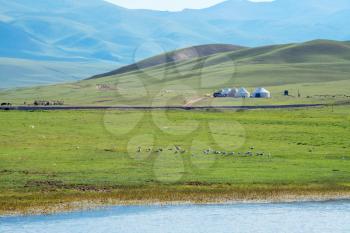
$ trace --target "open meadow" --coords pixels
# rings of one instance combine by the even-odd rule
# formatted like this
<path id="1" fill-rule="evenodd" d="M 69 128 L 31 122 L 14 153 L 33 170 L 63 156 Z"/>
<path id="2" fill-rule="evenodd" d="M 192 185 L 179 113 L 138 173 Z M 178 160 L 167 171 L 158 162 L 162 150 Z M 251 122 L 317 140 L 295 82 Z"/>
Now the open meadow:
<path id="1" fill-rule="evenodd" d="M 324 196 L 339 197 L 350 195 L 350 106 L 336 106 L 332 107 L 275 110 L 229 111 L 210 110 L 204 111 L 165 111 L 161 110 L 147 111 L 35 111 L 31 112 L 7 111 L 0 111 L 0 213 L 23 212 L 39 210 L 48 211 L 55 206 L 60 209 L 69 208 L 69 203 L 89 201 L 103 204 L 115 201 L 119 203 L 143 203 L 189 201 L 198 203 L 215 201 L 250 200 L 276 200 L 287 198 L 311 197 L 315 198 Z"/>

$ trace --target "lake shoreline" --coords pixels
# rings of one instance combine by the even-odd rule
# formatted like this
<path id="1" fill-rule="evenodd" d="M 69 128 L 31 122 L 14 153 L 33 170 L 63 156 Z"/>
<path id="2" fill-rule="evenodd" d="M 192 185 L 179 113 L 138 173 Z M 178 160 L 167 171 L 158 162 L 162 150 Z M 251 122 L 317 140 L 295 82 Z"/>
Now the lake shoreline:
<path id="1" fill-rule="evenodd" d="M 273 204 L 293 203 L 339 201 L 350 200 L 350 190 L 319 192 L 317 195 L 314 191 L 304 192 L 297 191 L 294 193 L 289 190 L 289 192 L 281 193 L 272 195 L 268 198 L 265 193 L 258 194 L 251 192 L 245 197 L 236 198 L 238 193 L 232 193 L 232 196 L 236 196 L 231 198 L 224 194 L 215 196 L 211 195 L 206 196 L 202 193 L 197 193 L 197 196 L 189 195 L 187 200 L 183 197 L 171 200 L 161 200 L 161 198 L 137 199 L 129 199 L 113 198 L 113 194 L 111 194 L 102 198 L 93 197 L 88 195 L 84 198 L 84 194 L 78 199 L 73 199 L 70 201 L 63 196 L 62 199 L 56 200 L 58 203 L 51 202 L 47 200 L 45 204 L 36 206 L 32 205 L 29 207 L 17 207 L 17 209 L 12 207 L 11 210 L 1 209 L 0 212 L 0 217 L 19 216 L 27 216 L 48 215 L 84 211 L 89 211 L 118 206 L 165 206 L 198 205 L 223 205 L 246 204 Z M 174 193 L 174 197 L 178 194 Z"/>

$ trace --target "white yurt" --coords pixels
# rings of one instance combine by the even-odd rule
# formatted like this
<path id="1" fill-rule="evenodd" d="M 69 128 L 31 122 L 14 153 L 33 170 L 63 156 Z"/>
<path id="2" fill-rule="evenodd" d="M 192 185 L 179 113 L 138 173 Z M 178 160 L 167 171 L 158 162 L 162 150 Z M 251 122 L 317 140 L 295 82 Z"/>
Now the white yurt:
<path id="1" fill-rule="evenodd" d="M 271 98 L 271 93 L 267 90 L 265 88 L 259 87 L 261 88 L 258 88 L 254 91 L 253 96 L 255 98 Z"/>
<path id="2" fill-rule="evenodd" d="M 236 97 L 237 93 L 238 93 L 238 89 L 236 88 L 232 88 L 228 95 L 228 97 Z"/>
<path id="3" fill-rule="evenodd" d="M 225 96 L 229 96 L 230 92 L 231 94 L 232 89 L 230 88 L 225 88 L 221 90 L 221 94 L 223 94 Z"/>
<path id="4" fill-rule="evenodd" d="M 238 89 L 238 91 L 236 95 L 236 97 L 241 98 L 249 98 L 250 96 L 250 92 L 246 91 L 248 90 L 246 89 L 242 87 L 243 88 Z"/>

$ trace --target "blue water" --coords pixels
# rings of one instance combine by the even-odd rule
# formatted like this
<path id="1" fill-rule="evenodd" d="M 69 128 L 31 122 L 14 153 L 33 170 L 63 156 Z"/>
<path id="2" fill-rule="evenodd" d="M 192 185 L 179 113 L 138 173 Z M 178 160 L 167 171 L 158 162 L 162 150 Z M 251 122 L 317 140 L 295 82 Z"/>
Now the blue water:
<path id="1" fill-rule="evenodd" d="M 7 233 L 190 233 L 205 233 L 209 232 L 218 233 L 250 232 L 255 233 L 314 233 L 350 233 L 350 202 L 346 201 L 338 202 L 304 203 L 276 204 L 247 204 L 225 205 L 197 205 L 175 206 L 144 206 L 116 207 L 93 211 L 80 212 L 47 216 L 9 217 L 0 218 L 0 233 Z"/>

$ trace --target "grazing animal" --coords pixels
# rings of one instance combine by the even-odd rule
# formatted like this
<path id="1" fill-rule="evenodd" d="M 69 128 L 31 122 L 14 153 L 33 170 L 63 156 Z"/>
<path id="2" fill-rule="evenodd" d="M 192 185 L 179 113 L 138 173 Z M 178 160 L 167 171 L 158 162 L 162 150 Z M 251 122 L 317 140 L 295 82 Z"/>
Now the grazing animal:
<path id="1" fill-rule="evenodd" d="M 246 152 L 245 155 L 253 156 L 252 155 L 254 154 L 250 151 Z"/>
<path id="2" fill-rule="evenodd" d="M 206 150 L 202 152 L 205 154 L 208 155 L 210 152 L 210 150 Z"/>

